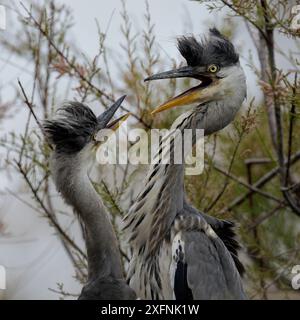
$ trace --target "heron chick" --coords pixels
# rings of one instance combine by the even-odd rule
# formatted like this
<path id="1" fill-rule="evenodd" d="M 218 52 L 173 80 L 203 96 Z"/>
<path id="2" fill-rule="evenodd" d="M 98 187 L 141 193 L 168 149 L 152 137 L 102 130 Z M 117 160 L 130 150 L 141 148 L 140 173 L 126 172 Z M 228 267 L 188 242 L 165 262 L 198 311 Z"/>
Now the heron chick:
<path id="1" fill-rule="evenodd" d="M 69 102 L 59 108 L 54 119 L 45 121 L 44 126 L 45 133 L 50 143 L 55 147 L 50 160 L 50 169 L 57 189 L 68 204 L 72 206 L 84 223 L 88 265 L 88 280 L 81 293 L 79 299 L 135 299 L 135 293 L 125 282 L 117 239 L 105 207 L 93 186 L 88 175 L 88 170 L 91 163 L 93 152 L 100 143 L 97 138 L 98 134 L 104 129 L 117 130 L 120 124 L 127 118 L 128 114 L 121 117 L 114 121 L 110 121 L 126 96 L 123 96 L 102 114 L 97 117 L 88 106 L 77 102 Z"/>
<path id="2" fill-rule="evenodd" d="M 228 221 L 217 219 L 197 210 L 188 202 L 184 187 L 184 164 L 164 164 L 160 161 L 151 166 L 139 195 L 125 218 L 125 226 L 133 252 L 128 277 L 129 282 L 139 297 L 149 299 L 246 299 L 239 273 L 244 269 L 237 256 L 238 244 L 234 237 L 233 224 Z M 144 81 L 188 77 L 200 80 L 198 85 L 158 106 L 152 113 L 153 114 L 178 106 L 194 105 L 179 116 L 172 127 L 181 133 L 186 129 L 204 129 L 205 135 L 219 131 L 233 121 L 246 96 L 246 85 L 244 72 L 239 63 L 239 57 L 232 43 L 215 28 L 210 30 L 208 38 L 200 41 L 193 37 L 183 37 L 178 39 L 178 49 L 187 62 L 187 66 L 151 76 Z M 175 138 L 170 141 L 163 139 L 157 154 L 164 154 L 166 150 L 172 154 Z M 195 134 L 192 141 L 195 143 Z"/>

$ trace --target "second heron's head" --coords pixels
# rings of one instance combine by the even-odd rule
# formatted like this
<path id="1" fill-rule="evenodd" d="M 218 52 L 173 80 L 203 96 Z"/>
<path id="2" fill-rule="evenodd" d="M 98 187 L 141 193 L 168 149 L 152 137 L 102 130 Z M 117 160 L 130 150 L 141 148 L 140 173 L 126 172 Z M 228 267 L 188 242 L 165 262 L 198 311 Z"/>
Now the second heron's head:
<path id="1" fill-rule="evenodd" d="M 101 143 L 101 132 L 105 129 L 110 129 L 112 133 L 117 130 L 121 123 L 127 119 L 130 113 L 128 113 L 112 121 L 112 118 L 121 105 L 126 96 L 124 96 L 119 99 L 103 113 L 97 117 L 89 107 L 81 103 L 75 102 L 68 102 L 58 109 L 54 118 L 50 120 L 45 121 L 44 128 L 45 133 L 49 141 L 54 147 L 55 152 L 60 155 L 73 156 L 79 153 L 84 149 L 88 147 L 88 151 L 90 151 Z"/>
<path id="2" fill-rule="evenodd" d="M 209 30 L 209 36 L 201 41 L 197 41 L 194 36 L 178 38 L 178 49 L 187 62 L 187 66 L 153 75 L 144 80 L 147 81 L 171 78 L 193 78 L 201 81 L 197 86 L 193 87 L 162 104 L 152 111 L 153 114 L 178 106 L 196 104 L 195 112 L 201 109 L 201 105 L 213 102 L 228 101 L 224 104 L 224 108 L 239 108 L 246 95 L 246 89 L 245 76 L 239 62 L 239 57 L 232 43 L 217 30 L 214 28 Z"/>

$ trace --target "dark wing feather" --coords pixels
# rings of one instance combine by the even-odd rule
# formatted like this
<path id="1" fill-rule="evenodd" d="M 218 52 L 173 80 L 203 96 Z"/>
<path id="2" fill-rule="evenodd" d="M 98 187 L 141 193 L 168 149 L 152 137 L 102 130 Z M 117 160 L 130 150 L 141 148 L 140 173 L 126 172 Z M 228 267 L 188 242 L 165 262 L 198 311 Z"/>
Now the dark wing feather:
<path id="1" fill-rule="evenodd" d="M 187 264 L 180 260 L 177 263 L 176 272 L 175 270 L 174 288 L 174 292 L 176 300 L 193 300 L 193 295 L 191 290 L 188 285 L 187 278 Z"/>
<path id="2" fill-rule="evenodd" d="M 243 264 L 241 262 L 238 257 L 238 249 L 240 249 L 240 244 L 236 241 L 235 237 L 236 235 L 234 231 L 234 223 L 224 220 L 218 220 L 219 224 L 215 224 L 215 226 L 212 226 L 217 235 L 219 236 L 229 251 L 231 255 L 240 274 L 243 275 L 245 271 Z"/>

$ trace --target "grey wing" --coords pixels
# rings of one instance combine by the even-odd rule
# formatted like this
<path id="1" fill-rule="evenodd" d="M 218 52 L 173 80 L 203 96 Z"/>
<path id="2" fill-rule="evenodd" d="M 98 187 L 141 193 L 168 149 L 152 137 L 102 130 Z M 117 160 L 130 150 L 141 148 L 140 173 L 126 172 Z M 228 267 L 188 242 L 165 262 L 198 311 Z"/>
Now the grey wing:
<path id="1" fill-rule="evenodd" d="M 236 239 L 235 229 L 235 225 L 233 222 L 226 220 L 221 220 L 216 218 L 212 216 L 207 215 L 188 205 L 186 205 L 185 210 L 192 214 L 199 215 L 205 219 L 207 223 L 211 226 L 220 239 L 221 239 L 231 255 L 240 274 L 243 275 L 244 271 L 244 267 L 238 257 L 238 251 L 240 248 L 240 246 Z"/>
<path id="2" fill-rule="evenodd" d="M 230 254 L 219 237 L 212 237 L 203 232 L 195 231 L 183 231 L 181 237 L 183 245 L 183 255 L 180 263 L 177 263 L 174 280 L 174 293 L 176 298 L 180 292 L 191 292 L 193 299 L 197 300 L 206 299 L 210 300 L 219 299 L 246 299 L 242 286 L 241 279 Z M 178 279 L 181 279 L 181 283 L 178 283 Z M 188 286 L 188 288 L 184 288 L 184 284 Z"/>

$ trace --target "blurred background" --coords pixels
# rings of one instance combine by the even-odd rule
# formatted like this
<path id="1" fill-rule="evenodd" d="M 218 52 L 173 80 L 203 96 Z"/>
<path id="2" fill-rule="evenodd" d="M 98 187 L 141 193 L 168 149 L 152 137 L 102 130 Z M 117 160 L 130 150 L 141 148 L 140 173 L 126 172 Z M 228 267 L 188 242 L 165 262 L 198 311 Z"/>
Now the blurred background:
<path id="1" fill-rule="evenodd" d="M 7 269 L 7 290 L 0 290 L 0 299 L 73 299 L 77 297 L 86 278 L 86 256 L 81 227 L 71 208 L 65 205 L 53 186 L 48 163 L 50 150 L 40 129 L 41 120 L 52 116 L 56 108 L 65 100 L 76 100 L 88 104 L 98 114 L 124 93 L 128 95 L 124 107 L 134 113 L 128 125 L 145 129 L 156 128 L 168 128 L 181 111 L 177 110 L 151 117 L 148 112 L 160 103 L 191 86 L 191 80 L 174 80 L 144 84 L 143 79 L 156 72 L 169 69 L 184 63 L 176 48 L 176 38 L 181 35 L 193 34 L 201 38 L 213 25 L 232 40 L 240 55 L 240 61 L 247 78 L 247 99 L 234 123 L 224 130 L 205 139 L 205 169 L 202 175 L 185 177 L 189 200 L 199 209 L 214 216 L 233 220 L 238 225 L 238 236 L 242 246 L 240 256 L 246 267 L 244 282 L 250 299 L 300 299 L 299 291 L 292 287 L 293 267 L 300 264 L 300 143 L 298 135 L 300 127 L 299 65 L 300 45 L 296 1 L 264 0 L 256 1 L 122 0 L 98 1 L 61 0 L 51 1 L 1 1 L 6 10 L 6 28 L 0 31 L 0 264 Z M 107 204 L 118 235 L 121 217 L 128 209 L 137 192 L 134 188 L 145 175 L 148 166 L 107 166 L 105 172 L 96 164 L 90 174 L 97 190 Z M 126 246 L 120 234 L 125 268 L 128 257 Z"/>

